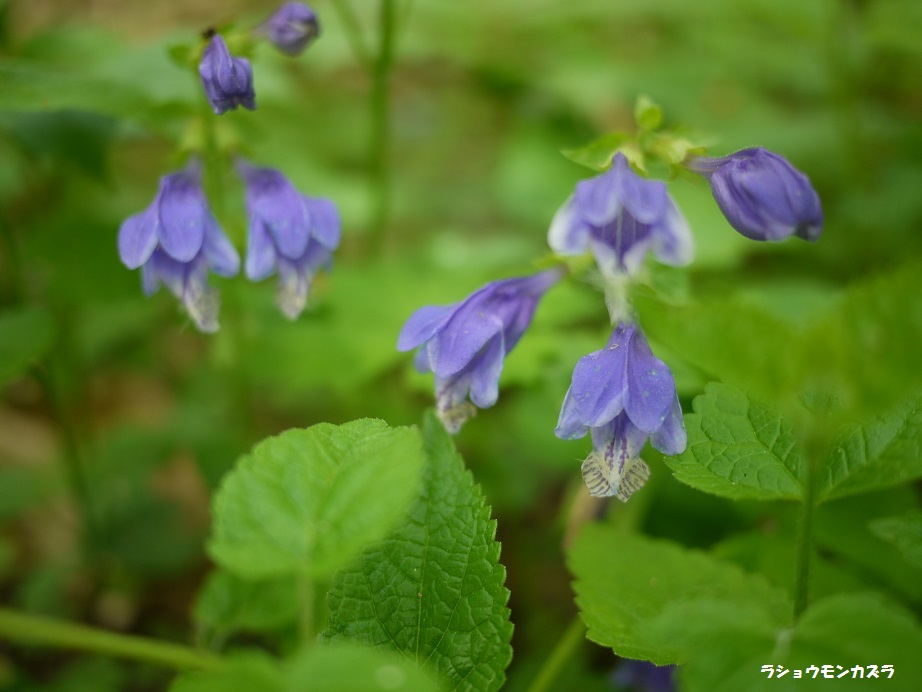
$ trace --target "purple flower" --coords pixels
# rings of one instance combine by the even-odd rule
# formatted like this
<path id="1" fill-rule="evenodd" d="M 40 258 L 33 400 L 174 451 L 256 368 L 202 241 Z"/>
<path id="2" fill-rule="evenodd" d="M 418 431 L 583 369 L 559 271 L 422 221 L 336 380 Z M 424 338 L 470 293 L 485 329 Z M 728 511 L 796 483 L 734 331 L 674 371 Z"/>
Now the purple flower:
<path id="1" fill-rule="evenodd" d="M 715 198 L 722 212 L 732 227 L 749 239 L 762 241 L 778 241 L 793 235 L 812 242 L 817 240 L 822 231 L 823 215 L 819 198 L 806 175 L 796 169 L 784 158 L 763 148 L 748 148 L 725 157 L 714 158 L 700 157 L 693 158 L 688 165 L 690 169 L 708 178 Z"/>
<path id="2" fill-rule="evenodd" d="M 180 299 L 201 332 L 213 332 L 217 330 L 218 301 L 215 292 L 207 286 L 206 279 L 209 269 L 220 276 L 230 277 L 238 274 L 240 262 L 237 252 L 224 234 L 209 208 L 201 187 L 198 165 L 192 164 L 182 171 L 164 176 L 155 199 L 149 208 L 123 222 L 119 231 L 118 242 L 120 259 L 130 269 L 141 267 L 143 290 L 150 296 L 163 284 Z"/>
<path id="3" fill-rule="evenodd" d="M 692 260 L 693 244 L 688 226 L 662 182 L 643 179 L 634 173 L 624 155 L 620 152 L 615 155 L 611 168 L 605 173 L 577 184 L 574 194 L 555 215 L 549 231 L 548 240 L 551 249 L 561 254 L 572 255 L 592 251 L 602 272 L 608 276 L 635 273 L 649 249 L 662 262 L 673 265 L 684 265 Z"/>
<path id="4" fill-rule="evenodd" d="M 199 67 L 199 71 L 206 96 L 215 113 L 219 115 L 229 110 L 234 110 L 241 105 L 250 110 L 256 109 L 253 73 L 249 60 L 232 56 L 223 38 L 218 34 L 214 34 L 205 50 Z"/>
<path id="5" fill-rule="evenodd" d="M 249 238 L 245 269 L 247 277 L 255 281 L 264 279 L 278 271 L 280 278 L 278 286 L 278 304 L 286 316 L 295 320 L 304 308 L 312 280 L 319 269 L 330 265 L 332 252 L 339 246 L 341 231 L 340 217 L 335 205 L 328 199 L 308 197 L 299 193 L 281 173 L 271 168 L 258 168 L 239 161 L 238 169 L 246 184 L 246 199 L 249 218 Z"/>
<path id="6" fill-rule="evenodd" d="M 455 433 L 475 411 L 474 407 L 485 408 L 492 406 L 497 400 L 499 380 L 505 356 L 514 348 L 529 325 L 540 298 L 562 275 L 559 269 L 551 269 L 535 275 L 492 282 L 472 294 L 464 301 L 446 306 L 427 306 L 419 309 L 411 316 L 400 332 L 397 349 L 403 352 L 421 346 L 414 363 L 421 372 L 435 372 L 437 413 L 450 433 Z"/>
<path id="7" fill-rule="evenodd" d="M 686 445 L 686 434 L 673 376 L 667 365 L 654 356 L 640 327 L 630 323 L 622 323 L 615 328 L 606 348 L 582 357 L 574 369 L 571 385 L 565 397 L 555 434 L 562 439 L 577 439 L 591 433 L 594 450 L 582 465 L 582 473 L 592 496 L 613 496 L 625 502 L 649 477 L 649 469 L 639 456 L 647 439 L 661 452 L 672 455 L 682 452 Z"/>
<path id="8" fill-rule="evenodd" d="M 316 15 L 312 9 L 302 3 L 288 2 L 283 5 L 267 20 L 256 31 L 262 34 L 282 52 L 292 56 L 300 55 L 320 34 L 320 26 Z"/>

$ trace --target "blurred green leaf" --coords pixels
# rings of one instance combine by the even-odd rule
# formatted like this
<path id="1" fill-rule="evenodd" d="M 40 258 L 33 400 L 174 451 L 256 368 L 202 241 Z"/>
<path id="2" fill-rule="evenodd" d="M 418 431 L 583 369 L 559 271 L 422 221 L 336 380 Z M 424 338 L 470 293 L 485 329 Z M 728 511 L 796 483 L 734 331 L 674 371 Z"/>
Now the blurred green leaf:
<path id="1" fill-rule="evenodd" d="M 228 658 L 227 663 L 215 670 L 190 672 L 178 677 L 170 688 L 170 692 L 236 692 L 240 690 L 252 690 L 260 692 L 301 692 L 305 690 L 320 692 L 437 692 L 440 686 L 405 659 L 388 653 L 354 645 L 342 644 L 333 646 L 315 646 L 286 661 L 275 660 L 262 653 L 250 652 L 237 653 Z"/>
<path id="2" fill-rule="evenodd" d="M 256 632 L 271 631 L 296 621 L 299 611 L 299 594 L 297 578 L 292 575 L 262 580 L 247 580 L 221 569 L 216 569 L 209 576 L 198 596 L 193 611 L 194 620 L 201 631 L 213 632 L 222 637 L 241 631 Z"/>
<path id="3" fill-rule="evenodd" d="M 842 434 L 819 468 L 817 493 L 820 501 L 877 490 L 912 481 L 922 476 L 922 396 L 915 396 L 895 410 L 878 417 L 872 422 L 862 426 L 852 426 Z"/>
<path id="4" fill-rule="evenodd" d="M 691 612 L 713 612 L 718 630 L 727 631 L 750 626 L 759 631 L 786 626 L 791 621 L 792 605 L 783 590 L 773 587 L 761 576 L 745 573 L 736 566 L 716 559 L 704 553 L 685 549 L 673 543 L 623 533 L 616 526 L 591 524 L 585 527 L 570 551 L 568 565 L 575 578 L 574 589 L 581 616 L 588 627 L 588 638 L 602 645 L 611 647 L 619 656 L 649 660 L 659 665 L 681 662 L 689 657 L 695 633 L 687 628 L 663 628 L 655 623 L 658 618 L 681 621 Z M 696 621 L 685 624 L 697 627 Z"/>
<path id="5" fill-rule="evenodd" d="M 54 339 L 54 323 L 49 313 L 43 309 L 27 307 L 8 310 L 0 314 L 0 387 L 23 373 L 51 350 Z"/>
<path id="6" fill-rule="evenodd" d="M 610 165 L 615 154 L 623 144 L 629 140 L 630 136 L 625 133 L 611 133 L 603 136 L 582 147 L 562 150 L 562 154 L 569 159 L 579 164 L 598 171 L 607 169 Z"/>
<path id="7" fill-rule="evenodd" d="M 214 670 L 194 671 L 178 676 L 170 686 L 170 692 L 235 692 L 239 690 L 250 690 L 262 692 L 288 692 L 286 677 L 277 660 L 261 652 L 248 652 L 236 653 L 227 657 L 226 661 L 221 667 Z"/>
<path id="8" fill-rule="evenodd" d="M 425 418 L 424 433 L 427 461 L 421 495 L 410 509 L 408 521 L 383 541 L 368 548 L 354 567 L 336 573 L 329 599 L 331 615 L 324 639 L 336 642 L 350 639 L 371 646 L 396 649 L 418 664 L 434 667 L 449 683 L 452 689 L 477 690 L 496 690 L 504 683 L 504 672 L 512 657 L 510 643 L 512 628 L 506 603 L 510 593 L 504 588 L 505 570 L 499 563 L 500 546 L 495 540 L 496 522 L 490 519 L 490 510 L 444 428 L 431 410 Z"/>
<path id="9" fill-rule="evenodd" d="M 316 646 L 294 659 L 289 669 L 289 687 L 292 691 L 309 689 L 327 692 L 383 692 L 393 690 L 411 692 L 438 692 L 440 686 L 410 661 L 401 656 L 373 648 L 340 643 L 334 645 Z"/>
<path id="10" fill-rule="evenodd" d="M 103 180 L 107 172 L 107 158 L 109 145 L 115 135 L 116 121 L 110 117 L 70 110 L 63 110 L 54 112 L 0 113 L 0 130 L 5 130 L 20 147 L 37 158 L 49 161 L 53 165 L 70 164 L 96 180 Z"/>
<path id="11" fill-rule="evenodd" d="M 791 326 L 760 307 L 736 298 L 709 299 L 686 305 L 669 305 L 641 289 L 635 297 L 642 324 L 651 338 L 665 345 L 690 364 L 721 381 L 764 396 L 768 400 L 776 400 L 778 393 L 793 390 L 799 361 L 791 350 L 795 347 L 795 331 Z"/>
<path id="12" fill-rule="evenodd" d="M 263 578 L 301 572 L 322 578 L 351 561 L 366 545 L 385 536 L 403 514 L 418 488 L 422 454 L 418 431 L 410 428 L 390 428 L 384 421 L 364 419 L 338 426 L 322 423 L 305 430 L 291 430 L 258 443 L 249 454 L 241 458 L 221 486 L 214 501 L 214 528 L 208 551 L 221 566 L 244 578 Z"/>
<path id="13" fill-rule="evenodd" d="M 724 384 L 710 383 L 694 403 L 694 413 L 684 415 L 689 438 L 687 448 L 681 455 L 666 458 L 666 462 L 680 481 L 703 491 L 734 499 L 801 499 L 803 494 L 803 480 L 807 471 L 806 461 L 797 449 L 795 437 L 789 425 L 777 414 L 757 403 L 750 401 L 743 392 Z"/>
<path id="14" fill-rule="evenodd" d="M 922 584 L 917 567 L 907 560 L 907 556 L 894 544 L 882 538 L 870 527 L 875 520 L 900 514 L 920 511 L 919 499 L 914 489 L 909 486 L 898 486 L 887 490 L 830 501 L 817 506 L 814 518 L 815 542 L 818 550 L 841 568 L 858 576 L 866 583 L 879 590 L 887 589 L 894 596 L 913 604 L 922 604 Z"/>
<path id="15" fill-rule="evenodd" d="M 922 669 L 918 651 L 922 649 L 922 628 L 910 613 L 878 594 L 864 593 L 832 596 L 812 604 L 793 628 L 778 628 L 772 631 L 754 628 L 741 620 L 736 631 L 728 631 L 723 625 L 721 616 L 714 617 L 705 611 L 677 613 L 687 618 L 684 623 L 678 620 L 671 622 L 681 631 L 693 631 L 696 637 L 694 657 L 678 671 L 682 689 L 721 692 L 775 690 L 793 688 L 800 680 L 785 684 L 783 680 L 794 680 L 794 670 L 801 670 L 803 679 L 824 678 L 822 671 L 806 670 L 811 666 L 830 665 L 836 689 L 864 689 L 873 684 L 869 679 L 853 679 L 846 669 L 873 664 L 879 668 L 887 663 L 895 668 L 892 679 L 884 672 L 877 681 L 881 687 L 908 692 L 917 688 Z M 760 672 L 763 665 L 783 666 L 789 671 L 783 679 Z M 718 612 L 730 619 L 732 613 L 722 608 Z"/>
<path id="16" fill-rule="evenodd" d="M 123 84 L 117 84 L 86 77 L 79 73 L 52 69 L 40 64 L 34 64 L 24 61 L 0 60 L 0 80 L 5 86 L 0 92 L 0 111 L 57 111 L 67 109 L 87 111 L 109 115 L 138 116 L 151 111 L 151 104 L 138 92 Z"/>
<path id="17" fill-rule="evenodd" d="M 901 516 L 887 517 L 874 520 L 869 524 L 872 532 L 881 538 L 897 547 L 907 561 L 922 569 L 922 512 L 917 511 Z"/>
<path id="18" fill-rule="evenodd" d="M 645 95 L 641 95 L 637 100 L 634 111 L 635 122 L 640 129 L 649 131 L 658 129 L 663 121 L 663 113 L 662 108 Z"/>

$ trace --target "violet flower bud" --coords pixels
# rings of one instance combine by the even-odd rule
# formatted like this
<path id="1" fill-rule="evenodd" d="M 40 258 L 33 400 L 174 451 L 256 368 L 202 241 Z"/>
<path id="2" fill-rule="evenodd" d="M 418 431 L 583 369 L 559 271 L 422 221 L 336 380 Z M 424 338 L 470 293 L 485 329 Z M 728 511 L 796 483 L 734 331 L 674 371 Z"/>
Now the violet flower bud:
<path id="1" fill-rule="evenodd" d="M 639 456 L 647 440 L 663 454 L 678 454 L 685 450 L 687 438 L 673 375 L 666 364 L 654 356 L 639 325 L 623 323 L 616 327 L 606 348 L 582 357 L 574 369 L 571 385 L 565 397 L 555 435 L 562 439 L 577 439 L 591 433 L 594 450 L 582 464 L 582 474 L 592 496 L 613 496 L 625 501 L 649 479 L 650 470 Z"/>
<path id="2" fill-rule="evenodd" d="M 234 110 L 241 105 L 250 110 L 256 109 L 252 67 L 247 59 L 232 56 L 223 38 L 216 32 L 205 50 L 198 69 L 206 96 L 215 113 L 219 115 L 229 110 Z"/>
<path id="3" fill-rule="evenodd" d="M 315 12 L 305 4 L 296 2 L 289 2 L 284 4 L 268 19 L 256 29 L 257 33 L 262 34 L 282 52 L 291 56 L 296 56 L 303 52 L 320 34 L 320 26 Z"/>
<path id="4" fill-rule="evenodd" d="M 418 371 L 435 373 L 436 403 L 437 412 L 449 433 L 457 433 L 465 421 L 475 413 L 475 407 L 488 408 L 498 400 L 499 381 L 505 357 L 515 347 L 530 324 L 538 303 L 546 291 L 559 280 L 562 274 L 557 268 L 533 275 L 491 282 L 461 302 L 446 306 L 427 306 L 419 309 L 407 321 L 400 333 L 397 349 L 404 352 L 420 346 L 415 362 Z"/>
<path id="5" fill-rule="evenodd" d="M 759 241 L 778 241 L 794 235 L 812 243 L 818 239 L 822 231 L 823 215 L 819 198 L 808 177 L 796 169 L 784 158 L 763 148 L 748 148 L 724 157 L 711 158 L 701 157 L 692 158 L 687 167 L 708 178 L 716 201 L 730 225 L 745 237 Z"/>
<path id="6" fill-rule="evenodd" d="M 207 286 L 206 279 L 209 270 L 221 276 L 230 277 L 239 273 L 240 260 L 236 250 L 224 234 L 209 208 L 200 184 L 200 172 L 197 164 L 192 164 L 182 171 L 164 176 L 155 199 L 148 209 L 123 221 L 119 232 L 118 245 L 121 261 L 130 269 L 141 268 L 143 291 L 150 296 L 163 284 L 180 300 L 199 329 L 204 332 L 215 332 L 218 328 L 218 302 L 216 293 Z"/>
<path id="7" fill-rule="evenodd" d="M 575 192 L 556 214 L 549 229 L 548 240 L 551 249 L 561 254 L 572 255 L 592 252 L 601 271 L 608 276 L 632 274 L 640 267 L 648 249 L 663 263 L 677 266 L 689 263 L 694 255 L 690 229 L 661 181 L 646 180 L 633 172 L 625 156 L 620 152 L 615 155 L 611 168 L 602 174 L 577 184 Z"/>
<path id="8" fill-rule="evenodd" d="M 237 167 L 246 184 L 246 200 L 249 217 L 249 237 L 245 270 L 248 278 L 255 281 L 264 279 L 277 271 L 280 277 L 277 295 L 278 306 L 288 318 L 296 319 L 305 307 L 311 283 L 319 270 L 330 266 L 332 254 L 339 244 L 341 233 L 341 220 L 336 206 L 328 199 L 310 197 L 300 194 L 279 171 L 269 168 L 257 168 L 240 161 Z"/>

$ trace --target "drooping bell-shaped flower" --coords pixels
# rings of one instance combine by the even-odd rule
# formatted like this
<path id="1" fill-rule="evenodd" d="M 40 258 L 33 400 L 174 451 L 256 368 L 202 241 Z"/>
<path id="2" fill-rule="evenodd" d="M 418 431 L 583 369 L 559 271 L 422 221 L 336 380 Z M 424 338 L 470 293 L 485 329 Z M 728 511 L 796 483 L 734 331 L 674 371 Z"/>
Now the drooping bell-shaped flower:
<path id="1" fill-rule="evenodd" d="M 499 381 L 505 357 L 516 345 L 529 325 L 541 297 L 563 275 L 559 269 L 552 269 L 534 275 L 491 282 L 461 302 L 446 306 L 426 306 L 416 311 L 405 324 L 399 336 L 397 347 L 399 351 L 407 351 L 420 346 L 415 363 L 420 372 L 433 372 L 435 376 L 436 404 L 438 415 L 449 432 L 456 433 L 476 409 L 492 407 L 498 397 Z"/>
<path id="2" fill-rule="evenodd" d="M 285 315 L 291 319 L 296 319 L 305 307 L 310 287 L 314 277 L 321 268 L 329 267 L 333 251 L 339 246 L 341 232 L 341 221 L 336 207 L 331 200 L 302 195 L 278 170 L 254 167 L 244 162 L 238 162 L 237 168 L 246 183 L 246 201 L 249 218 L 249 236 L 245 270 L 248 278 L 257 281 L 267 278 L 277 271 L 280 275 L 277 298 L 279 306 Z"/>
<path id="3" fill-rule="evenodd" d="M 594 450 L 581 466 L 584 478 L 592 496 L 615 496 L 624 502 L 649 478 L 650 470 L 639 456 L 647 440 L 663 454 L 678 454 L 684 450 L 687 438 L 673 376 L 667 365 L 654 356 L 641 329 L 633 323 L 622 323 L 615 328 L 606 348 L 582 357 L 574 369 L 571 385 L 565 397 L 555 434 L 562 439 L 582 438 L 590 431 Z"/>
<path id="4" fill-rule="evenodd" d="M 810 242 L 818 240 L 822 230 L 823 216 L 820 200 L 808 177 L 794 167 L 784 158 L 763 148 L 748 148 L 724 157 L 696 157 L 690 160 L 688 167 L 707 178 L 719 207 L 732 227 L 747 238 L 760 241 L 778 241 L 794 235 Z"/>
<path id="5" fill-rule="evenodd" d="M 229 110 L 234 110 L 241 105 L 250 110 L 256 110 L 253 74 L 249 59 L 231 56 L 225 40 L 215 32 L 204 52 L 198 69 L 206 96 L 215 113 L 219 115 Z"/>
<path id="6" fill-rule="evenodd" d="M 274 14 L 256 29 L 257 33 L 263 35 L 281 51 L 287 55 L 296 56 L 303 52 L 320 34 L 320 26 L 315 12 L 305 4 L 296 2 L 287 2 L 277 9 Z"/>
<path id="7" fill-rule="evenodd" d="M 118 243 L 120 258 L 129 269 L 141 268 L 143 290 L 150 296 L 163 284 L 179 298 L 198 328 L 204 332 L 215 332 L 218 328 L 218 302 L 216 293 L 208 287 L 206 280 L 208 271 L 227 277 L 237 275 L 240 264 L 239 255 L 223 232 L 208 206 L 200 181 L 199 166 L 195 162 L 182 171 L 163 176 L 155 199 L 148 209 L 123 221 L 119 232 Z"/>
<path id="8" fill-rule="evenodd" d="M 559 254 L 576 255 L 591 251 L 603 275 L 614 276 L 635 273 L 649 250 L 657 259 L 667 264 L 679 266 L 690 262 L 693 255 L 693 245 L 689 227 L 661 181 L 647 180 L 634 173 L 625 155 L 619 152 L 614 157 L 611 168 L 602 174 L 577 184 L 575 192 L 554 216 L 548 235 L 550 248 Z"/>

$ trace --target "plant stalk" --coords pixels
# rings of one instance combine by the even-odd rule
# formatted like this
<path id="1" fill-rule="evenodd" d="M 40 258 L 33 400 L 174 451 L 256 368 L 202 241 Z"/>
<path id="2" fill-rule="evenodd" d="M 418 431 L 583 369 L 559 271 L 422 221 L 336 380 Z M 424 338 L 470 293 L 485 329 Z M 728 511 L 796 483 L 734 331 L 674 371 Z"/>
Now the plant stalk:
<path id="1" fill-rule="evenodd" d="M 80 650 L 153 663 L 180 670 L 210 668 L 220 665 L 221 659 L 211 654 L 175 644 L 162 642 L 138 636 L 122 634 L 39 616 L 25 614 L 0 608 L 0 634 L 3 638 L 24 644 Z"/>
<path id="2" fill-rule="evenodd" d="M 585 641 L 586 627 L 581 618 L 577 614 L 561 638 L 528 688 L 528 692 L 543 692 L 554 689 L 554 684 L 566 664 L 572 657 L 578 649 L 581 642 Z"/>

